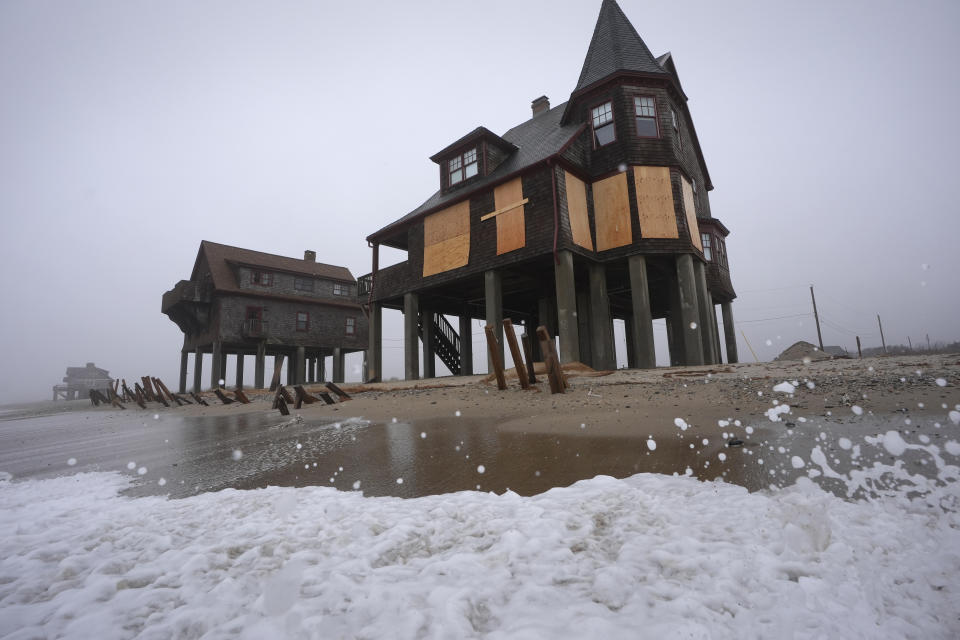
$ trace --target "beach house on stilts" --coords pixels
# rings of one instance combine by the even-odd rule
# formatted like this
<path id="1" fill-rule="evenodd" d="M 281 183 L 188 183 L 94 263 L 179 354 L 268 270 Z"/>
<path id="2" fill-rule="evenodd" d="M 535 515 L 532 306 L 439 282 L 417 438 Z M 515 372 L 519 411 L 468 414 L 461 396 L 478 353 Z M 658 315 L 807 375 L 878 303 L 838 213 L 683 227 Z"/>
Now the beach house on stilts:
<path id="1" fill-rule="evenodd" d="M 486 319 L 502 337 L 502 317 L 532 327 L 543 324 L 558 338 L 561 362 L 580 361 L 596 368 L 616 367 L 612 320 L 625 321 L 628 363 L 632 368 L 655 366 L 653 320 L 665 318 L 671 363 L 689 365 L 719 363 L 722 357 L 715 305 L 721 305 L 727 360 L 737 361 L 731 302 L 736 297 L 730 279 L 725 242 L 729 229 L 710 213 L 709 193 L 713 188 L 673 55 L 653 56 L 615 0 L 604 0 L 576 85 L 567 101 L 552 108 L 546 96 L 533 100 L 531 118 L 501 135 L 479 126 L 431 157 L 439 168 L 439 189 L 420 206 L 368 236 L 372 252 L 372 272 L 358 279 L 358 294 L 370 317 L 369 379 L 382 374 L 382 309 L 403 310 L 405 375 L 409 379 L 419 376 L 421 343 L 425 377 L 434 376 L 435 355 L 454 374 L 472 374 L 471 319 Z M 406 251 L 407 260 L 383 269 L 378 266 L 380 245 Z"/>

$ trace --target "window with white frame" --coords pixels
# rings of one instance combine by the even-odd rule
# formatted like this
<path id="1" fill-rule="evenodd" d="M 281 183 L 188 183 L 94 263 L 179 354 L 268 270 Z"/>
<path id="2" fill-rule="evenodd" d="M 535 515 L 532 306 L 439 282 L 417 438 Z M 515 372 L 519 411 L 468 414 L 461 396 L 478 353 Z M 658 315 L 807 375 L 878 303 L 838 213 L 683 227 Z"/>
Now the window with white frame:
<path id="1" fill-rule="evenodd" d="M 594 138 L 594 143 L 596 147 L 603 146 L 612 142 L 615 140 L 615 133 L 612 107 L 612 103 L 608 101 L 592 109 L 591 114 L 591 122 Z"/>
<path id="2" fill-rule="evenodd" d="M 711 248 L 711 242 L 712 236 L 708 233 L 701 233 L 701 238 L 703 249 L 704 256 L 707 261 L 713 261 L 712 253 Z"/>
<path id="3" fill-rule="evenodd" d="M 457 184 L 478 174 L 478 160 L 477 149 L 473 148 L 455 157 L 448 161 L 448 166 L 449 184 L 453 185 Z"/>
<path id="4" fill-rule="evenodd" d="M 636 120 L 637 135 L 641 137 L 658 137 L 659 133 L 657 121 L 655 98 L 648 96 L 634 97 Z"/>
<path id="5" fill-rule="evenodd" d="M 345 335 L 351 336 L 355 335 L 356 325 L 356 319 L 353 317 L 347 317 L 345 323 Z"/>

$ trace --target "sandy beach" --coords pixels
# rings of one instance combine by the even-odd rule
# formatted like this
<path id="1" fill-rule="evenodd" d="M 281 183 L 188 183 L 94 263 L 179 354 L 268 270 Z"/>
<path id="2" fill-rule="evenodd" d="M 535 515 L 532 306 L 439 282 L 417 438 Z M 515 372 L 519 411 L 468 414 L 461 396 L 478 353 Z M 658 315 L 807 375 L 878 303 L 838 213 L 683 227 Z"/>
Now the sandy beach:
<path id="1" fill-rule="evenodd" d="M 411 381 L 339 385 L 354 398 L 347 403 L 305 405 L 296 412 L 305 418 L 360 416 L 373 421 L 416 421 L 449 417 L 477 417 L 495 421 L 498 429 L 552 434 L 577 432 L 586 423 L 595 432 L 611 436 L 634 434 L 639 429 L 654 436 L 676 430 L 675 419 L 680 417 L 692 427 L 715 427 L 718 420 L 756 421 L 780 402 L 791 406 L 791 415 L 811 418 L 836 419 L 854 416 L 852 406 L 862 407 L 864 416 L 888 417 L 893 414 L 944 417 L 960 402 L 960 354 L 765 363 L 600 372 L 569 370 L 570 387 L 565 394 L 551 394 L 542 376 L 533 390 L 523 391 L 514 377 L 508 380 L 508 388 L 500 392 L 489 376 L 450 377 Z M 191 406 L 167 409 L 189 415 L 221 415 L 268 411 L 272 395 L 264 391 L 247 392 L 252 404 L 221 405 L 213 394 L 207 394 L 211 407 Z M 798 383 L 793 395 L 772 390 L 782 382 Z M 322 384 L 306 385 L 307 392 L 326 391 Z"/>

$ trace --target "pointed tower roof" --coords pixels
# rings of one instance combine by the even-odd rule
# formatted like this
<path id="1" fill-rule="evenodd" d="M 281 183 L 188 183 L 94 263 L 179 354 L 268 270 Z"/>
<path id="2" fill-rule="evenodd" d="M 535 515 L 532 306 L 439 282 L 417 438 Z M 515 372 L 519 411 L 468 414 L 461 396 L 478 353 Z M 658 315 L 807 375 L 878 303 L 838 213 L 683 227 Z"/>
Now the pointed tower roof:
<path id="1" fill-rule="evenodd" d="M 661 75 L 668 74 L 657 61 L 618 5 L 615 0 L 603 0 L 599 15 L 574 94 L 619 71 L 627 71 Z"/>

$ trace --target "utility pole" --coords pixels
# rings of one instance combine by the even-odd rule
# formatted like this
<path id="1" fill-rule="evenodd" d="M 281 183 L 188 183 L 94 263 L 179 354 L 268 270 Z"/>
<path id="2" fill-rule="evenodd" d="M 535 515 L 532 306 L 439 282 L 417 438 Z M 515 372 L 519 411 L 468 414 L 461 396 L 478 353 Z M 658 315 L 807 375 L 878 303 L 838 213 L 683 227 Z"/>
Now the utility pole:
<path id="1" fill-rule="evenodd" d="M 824 348 L 821 331 L 817 309 L 816 303 L 815 299 L 813 286 L 811 284 L 810 290 L 813 306 L 813 310 L 814 314 L 818 337 L 820 351 L 823 352 Z"/>
<path id="2" fill-rule="evenodd" d="M 877 317 L 883 349 L 885 356 L 887 353 L 883 332 L 881 320 L 878 313 Z"/>
<path id="3" fill-rule="evenodd" d="M 858 352 L 858 358 L 862 360 L 862 354 L 860 338 L 859 336 L 856 336 L 856 340 Z"/>
<path id="4" fill-rule="evenodd" d="M 929 353 L 931 350 L 930 343 L 929 334 L 926 334 L 926 339 L 928 351 Z"/>
<path id="5" fill-rule="evenodd" d="M 906 336 L 908 337 L 908 347 L 910 352 L 912 353 L 912 342 L 910 336 Z"/>

